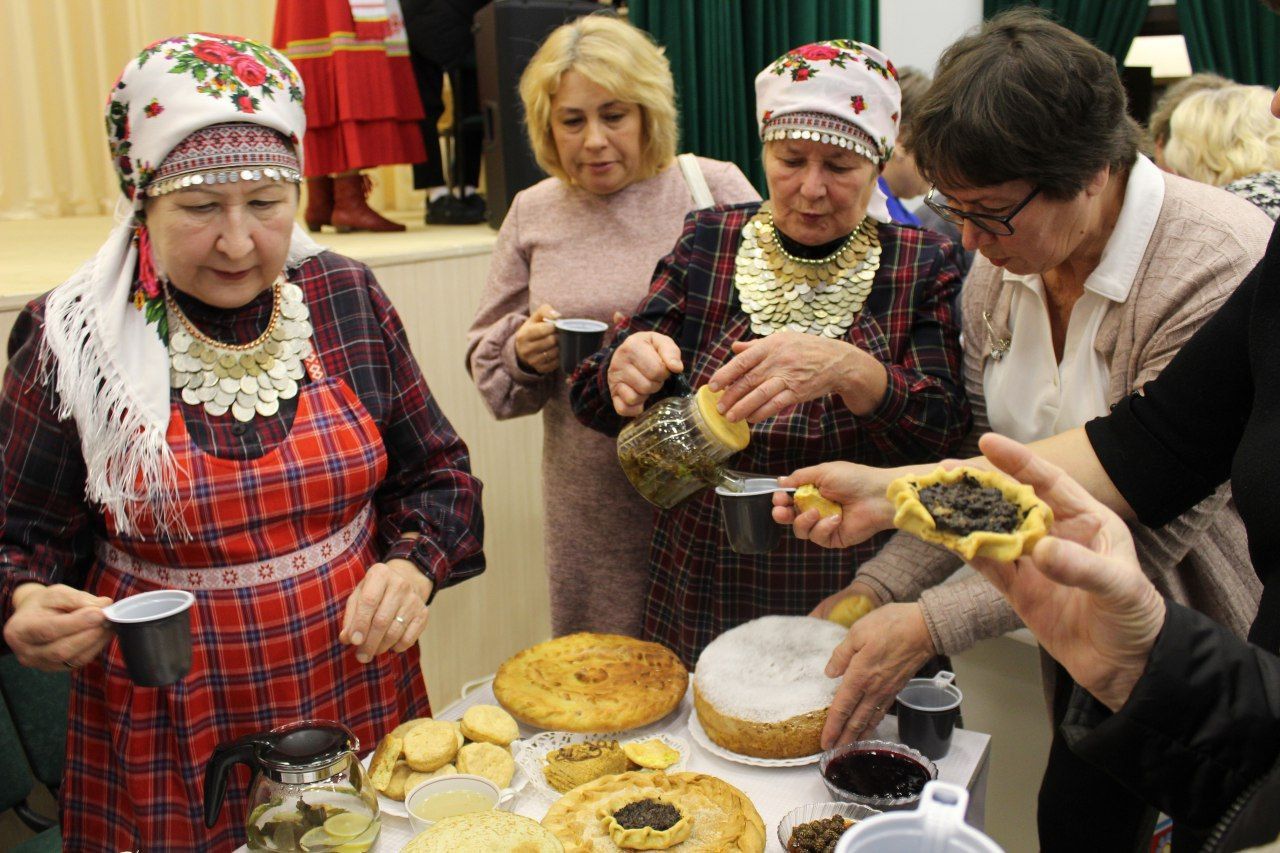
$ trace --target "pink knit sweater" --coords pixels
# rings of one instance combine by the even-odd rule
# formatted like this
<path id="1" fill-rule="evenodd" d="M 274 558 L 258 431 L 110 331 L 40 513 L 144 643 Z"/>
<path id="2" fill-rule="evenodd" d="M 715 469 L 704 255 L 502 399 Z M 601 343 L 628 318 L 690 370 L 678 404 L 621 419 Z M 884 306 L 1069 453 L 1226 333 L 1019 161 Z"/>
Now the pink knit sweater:
<path id="1" fill-rule="evenodd" d="M 501 228 L 481 302 L 468 336 L 467 365 L 488 408 L 499 420 L 542 412 L 544 429 L 543 482 L 546 555 L 554 635 L 586 630 L 639 635 L 647 584 L 647 553 L 652 521 L 652 509 L 632 488 L 618 465 L 614 440 L 586 428 L 575 420 L 568 404 L 566 378 L 559 370 L 541 377 L 521 370 L 515 358 L 514 333 L 536 307 L 547 302 L 564 317 L 593 318 L 611 324 L 615 310 L 630 314 L 647 292 L 656 261 L 671 251 L 694 204 L 680 168 L 673 164 L 658 174 L 608 196 L 596 196 L 556 179 L 547 179 L 518 194 Z M 698 158 L 717 205 L 758 200 L 758 194 L 734 164 Z"/>

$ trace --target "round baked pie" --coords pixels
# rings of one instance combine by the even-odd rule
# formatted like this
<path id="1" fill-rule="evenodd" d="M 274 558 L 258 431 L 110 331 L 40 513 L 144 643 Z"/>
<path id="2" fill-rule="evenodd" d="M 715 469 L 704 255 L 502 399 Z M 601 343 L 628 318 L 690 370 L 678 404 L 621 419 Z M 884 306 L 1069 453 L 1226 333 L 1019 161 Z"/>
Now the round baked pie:
<path id="1" fill-rule="evenodd" d="M 699 724 L 714 743 L 741 755 L 773 759 L 797 758 L 821 752 L 820 735 L 839 680 L 826 677 L 824 670 L 832 652 L 847 634 L 845 628 L 831 621 L 803 616 L 768 616 L 747 622 L 717 636 L 703 651 L 695 667 L 693 697 Z"/>
<path id="2" fill-rule="evenodd" d="M 402 849 L 402 853 L 563 853 L 563 846 L 553 833 L 533 819 L 507 812 L 491 809 L 442 819 L 415 837 Z"/>
<path id="3" fill-rule="evenodd" d="M 581 632 L 561 637 L 527 648 L 500 665 L 492 687 L 498 702 L 511 714 L 524 723 L 544 729 L 578 732 L 613 732 L 639 727 L 659 720 L 677 707 L 687 688 L 689 674 L 675 654 L 663 646 L 624 636 Z"/>
<path id="4" fill-rule="evenodd" d="M 1000 472 L 962 466 L 950 469 L 939 468 L 927 476 L 898 478 L 889 485 L 886 496 L 895 504 L 894 525 L 926 541 L 942 545 L 967 560 L 982 557 L 1009 562 L 1029 552 L 1046 533 L 1053 520 L 1052 509 L 1036 496 L 1033 489 Z"/>
<path id="5" fill-rule="evenodd" d="M 553 804 L 541 823 L 563 843 L 566 853 L 581 853 L 635 849 L 665 849 L 674 853 L 759 853 L 765 849 L 764 824 L 753 804 L 741 791 L 719 778 L 695 773 L 673 773 L 635 771 L 601 778 L 576 788 Z M 620 835 L 624 843 L 662 843 L 682 834 L 681 820 L 689 834 L 665 847 L 620 847 L 613 834 L 616 825 L 639 830 L 635 835 Z M 647 834 L 642 827 L 626 827 L 647 820 L 656 823 Z"/>

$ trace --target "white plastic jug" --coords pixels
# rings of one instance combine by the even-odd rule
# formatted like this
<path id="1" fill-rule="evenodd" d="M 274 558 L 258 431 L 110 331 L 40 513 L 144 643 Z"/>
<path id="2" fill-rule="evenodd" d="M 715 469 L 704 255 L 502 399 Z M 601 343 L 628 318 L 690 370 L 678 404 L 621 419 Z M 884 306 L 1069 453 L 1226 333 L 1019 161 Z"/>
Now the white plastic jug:
<path id="1" fill-rule="evenodd" d="M 1003 853 L 1002 849 L 984 833 L 965 824 L 964 817 L 967 808 L 968 794 L 964 787 L 935 780 L 925 784 L 918 807 L 912 811 L 887 812 L 864 819 L 842 836 L 834 853 Z"/>

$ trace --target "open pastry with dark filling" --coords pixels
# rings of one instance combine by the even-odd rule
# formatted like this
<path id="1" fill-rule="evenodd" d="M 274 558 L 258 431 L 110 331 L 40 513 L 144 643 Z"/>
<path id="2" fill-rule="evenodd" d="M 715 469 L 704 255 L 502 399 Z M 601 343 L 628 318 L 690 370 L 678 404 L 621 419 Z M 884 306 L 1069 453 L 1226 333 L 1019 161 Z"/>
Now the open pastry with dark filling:
<path id="1" fill-rule="evenodd" d="M 899 478 L 888 486 L 887 496 L 895 505 L 894 526 L 927 541 L 942 545 L 969 561 L 978 556 L 1009 562 L 1030 551 L 1038 540 L 1046 534 L 1053 517 L 1051 509 L 1035 495 L 1034 490 L 1000 472 L 961 466 L 947 470 L 940 468 L 925 476 Z"/>

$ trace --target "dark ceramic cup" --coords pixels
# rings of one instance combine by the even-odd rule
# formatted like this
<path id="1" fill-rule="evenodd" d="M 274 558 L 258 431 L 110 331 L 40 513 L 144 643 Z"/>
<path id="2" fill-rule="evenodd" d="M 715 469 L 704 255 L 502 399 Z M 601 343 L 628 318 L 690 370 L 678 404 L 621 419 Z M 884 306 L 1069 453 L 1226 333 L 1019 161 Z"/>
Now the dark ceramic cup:
<path id="1" fill-rule="evenodd" d="M 896 698 L 896 709 L 900 739 L 932 760 L 940 759 L 948 753 L 954 728 L 959 717 L 962 693 L 953 683 L 954 673 L 943 671 L 931 678 L 910 680 Z"/>
<path id="2" fill-rule="evenodd" d="M 567 375 L 572 374 L 581 362 L 599 350 L 608 327 L 606 323 L 590 319 L 573 318 L 554 320 L 561 370 Z"/>
<path id="3" fill-rule="evenodd" d="M 772 497 L 774 492 L 781 489 L 775 478 L 753 478 L 742 480 L 743 488 L 739 492 L 721 485 L 716 489 L 729 542 L 733 551 L 742 554 L 762 554 L 773 550 L 780 541 L 783 530 L 772 518 Z"/>
<path id="4" fill-rule="evenodd" d="M 181 590 L 158 590 L 130 596 L 103 609 L 109 624 L 118 639 L 130 678 L 137 685 L 147 687 L 165 686 L 181 679 L 190 670 L 192 654 L 190 607 L 195 602 L 192 593 Z"/>

